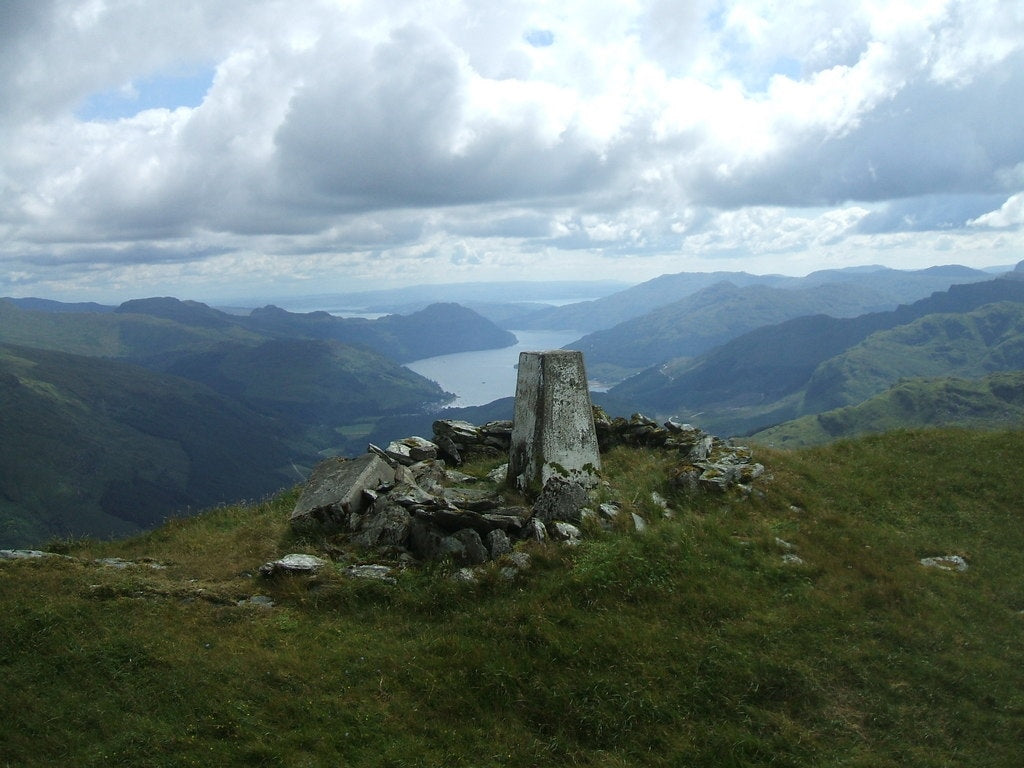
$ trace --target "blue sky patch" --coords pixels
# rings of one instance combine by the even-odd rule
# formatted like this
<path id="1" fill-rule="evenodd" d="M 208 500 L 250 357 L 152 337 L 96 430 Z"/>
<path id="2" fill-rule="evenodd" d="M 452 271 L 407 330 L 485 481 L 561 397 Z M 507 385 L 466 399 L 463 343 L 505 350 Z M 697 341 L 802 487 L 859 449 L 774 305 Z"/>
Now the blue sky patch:
<path id="1" fill-rule="evenodd" d="M 211 67 L 185 75 L 159 75 L 133 81 L 125 87 L 98 92 L 90 95 L 76 112 L 76 117 L 84 121 L 114 120 L 133 116 L 144 110 L 158 108 L 174 109 L 180 107 L 194 107 L 201 104 L 213 80 L 214 71 Z"/>
<path id="2" fill-rule="evenodd" d="M 523 36 L 525 41 L 535 48 L 551 46 L 554 42 L 554 33 L 549 30 L 542 30 L 536 29 L 526 32 Z"/>

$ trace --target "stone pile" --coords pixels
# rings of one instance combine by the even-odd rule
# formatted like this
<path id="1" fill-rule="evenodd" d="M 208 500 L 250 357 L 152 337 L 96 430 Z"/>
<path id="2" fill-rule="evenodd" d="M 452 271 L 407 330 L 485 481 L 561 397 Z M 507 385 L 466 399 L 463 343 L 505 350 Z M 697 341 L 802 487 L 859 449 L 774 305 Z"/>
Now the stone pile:
<path id="1" fill-rule="evenodd" d="M 594 413 L 598 442 L 602 452 L 618 445 L 654 448 L 678 452 L 681 463 L 670 472 L 670 479 L 674 485 L 689 490 L 724 491 L 735 486 L 745 487 L 763 474 L 764 466 L 753 461 L 750 449 L 711 435 L 696 427 L 671 421 L 661 424 L 640 414 L 634 414 L 629 420 L 621 417 L 610 418 L 602 409 L 595 407 Z"/>
<path id="2" fill-rule="evenodd" d="M 590 488 L 570 479 L 552 476 L 528 506 L 506 502 L 505 466 L 498 469 L 487 482 L 459 472 L 456 467 L 471 457 L 508 455 L 512 423 L 505 421 L 476 426 L 463 421 L 441 420 L 434 423 L 433 441 L 416 436 L 392 442 L 385 449 L 370 444 L 367 454 L 354 459 L 330 459 L 316 466 L 291 516 L 291 527 L 301 534 L 339 536 L 355 546 L 394 559 L 433 560 L 447 558 L 462 566 L 478 565 L 511 553 L 516 542 L 532 540 L 578 541 L 586 519 L 608 528 L 621 509 L 616 503 L 592 504 Z M 606 450 L 616 445 L 644 446 L 679 453 L 681 463 L 672 471 L 672 481 L 681 487 L 721 491 L 733 485 L 749 485 L 764 469 L 751 461 L 749 450 L 711 436 L 694 427 L 669 422 L 663 426 L 638 414 L 628 419 L 611 419 L 595 408 L 595 424 L 601 447 Z M 647 522 L 633 514 L 633 527 L 641 531 Z"/>

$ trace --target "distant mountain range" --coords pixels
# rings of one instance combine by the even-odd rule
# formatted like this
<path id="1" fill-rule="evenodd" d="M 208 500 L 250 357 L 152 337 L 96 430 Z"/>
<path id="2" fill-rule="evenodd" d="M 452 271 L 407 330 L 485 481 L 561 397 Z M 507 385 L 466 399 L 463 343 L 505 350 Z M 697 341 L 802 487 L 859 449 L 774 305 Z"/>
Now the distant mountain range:
<path id="1" fill-rule="evenodd" d="M 936 348 L 956 346 L 965 358 L 978 359 L 970 349 L 984 339 L 996 339 L 978 329 L 988 323 L 1007 332 L 971 371 L 974 376 L 1024 366 L 1015 354 L 1015 306 L 983 309 L 977 317 L 964 319 L 957 342 L 930 338 L 927 331 L 949 330 L 958 320 L 938 317 L 904 333 L 912 337 L 917 330 L 922 342 L 885 355 L 900 365 L 886 367 L 880 350 L 891 349 L 895 338 L 882 336 L 866 341 L 874 334 L 908 325 L 931 315 L 967 314 L 999 302 L 1024 303 L 1024 280 L 1009 276 L 984 282 L 952 286 L 949 290 L 887 312 L 871 313 L 852 318 L 837 318 L 824 315 L 805 316 L 753 330 L 694 358 L 684 358 L 654 366 L 610 389 L 608 395 L 647 411 L 698 421 L 705 428 L 721 434 L 740 434 L 809 413 L 850 403 L 853 389 L 863 395 L 875 393 L 912 370 L 935 376 Z M 833 360 L 862 342 L 868 345 L 843 360 Z M 864 363 L 865 349 L 876 349 L 877 355 Z M 945 352 L 950 360 L 957 354 L 951 347 Z M 873 370 L 870 379 L 864 371 Z"/>
<path id="2" fill-rule="evenodd" d="M 442 354 L 504 347 L 515 343 L 514 335 L 472 309 L 448 301 L 374 319 L 338 317 L 325 311 L 291 312 L 272 305 L 228 312 L 197 302 L 164 297 L 132 300 L 116 307 L 35 299 L 0 299 L 0 547 L 36 545 L 49 536 L 118 535 L 150 527 L 166 516 L 270 492 L 299 479 L 324 455 L 362 453 L 368 443 L 428 432 L 436 410 L 452 396 L 401 363 Z M 1024 263 L 1001 277 L 959 266 L 906 272 L 879 268 L 819 272 L 803 278 L 726 273 L 668 275 L 589 302 L 539 309 L 524 304 L 525 288 L 519 285 L 500 303 L 490 289 L 478 291 L 484 305 L 508 328 L 575 328 L 591 331 L 571 347 L 583 349 L 591 377 L 620 382 L 594 398 L 613 414 L 676 417 L 723 436 L 755 433 L 752 439 L 785 445 L 814 442 L 866 431 L 932 423 L 1020 424 L 1024 366 Z M 448 411 L 447 416 L 478 422 L 511 417 L 512 400 L 506 399 L 476 408 Z M 585 292 L 586 282 L 557 289 Z"/>

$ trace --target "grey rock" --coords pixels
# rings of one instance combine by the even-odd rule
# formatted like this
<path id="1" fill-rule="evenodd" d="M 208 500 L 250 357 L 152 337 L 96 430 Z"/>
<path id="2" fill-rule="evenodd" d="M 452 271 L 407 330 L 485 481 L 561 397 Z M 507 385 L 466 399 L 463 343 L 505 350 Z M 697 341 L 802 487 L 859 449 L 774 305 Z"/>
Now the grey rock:
<path id="1" fill-rule="evenodd" d="M 506 560 L 512 564 L 515 567 L 521 570 L 526 570 L 530 568 L 532 564 L 532 559 L 528 552 L 515 551 L 506 556 Z"/>
<path id="2" fill-rule="evenodd" d="M 292 529 L 299 533 L 307 533 L 336 530 L 348 526 L 350 514 L 361 512 L 367 503 L 364 491 L 374 490 L 383 485 L 394 481 L 394 469 L 380 457 L 373 454 L 365 454 L 359 458 L 349 460 L 338 458 L 329 459 L 317 465 L 306 484 L 290 518 Z"/>
<path id="3" fill-rule="evenodd" d="M 0 560 L 12 560 L 33 559 L 53 557 L 65 557 L 65 556 L 43 551 L 28 549 L 0 549 Z"/>
<path id="4" fill-rule="evenodd" d="M 543 523 L 558 520 L 576 523 L 580 523 L 580 510 L 589 503 L 589 492 L 582 484 L 555 476 L 548 479 L 543 488 L 533 507 L 534 513 Z"/>
<path id="5" fill-rule="evenodd" d="M 388 456 L 407 466 L 423 461 L 436 459 L 439 454 L 439 448 L 435 443 L 418 436 L 413 436 L 391 442 L 385 450 Z"/>
<path id="6" fill-rule="evenodd" d="M 548 529 L 552 539 L 569 545 L 574 545 L 578 543 L 582 537 L 582 533 L 579 528 L 572 524 L 562 521 L 555 521 L 549 524 Z"/>
<path id="7" fill-rule="evenodd" d="M 488 532 L 486 542 L 491 559 L 497 559 L 506 554 L 511 553 L 512 549 L 511 542 L 507 534 L 499 529 Z"/>
<path id="8" fill-rule="evenodd" d="M 408 510 L 400 505 L 386 502 L 374 505 L 367 514 L 363 515 L 358 524 L 358 529 L 352 539 L 356 545 L 366 548 L 377 546 L 405 547 L 408 539 L 411 516 Z"/>
<path id="9" fill-rule="evenodd" d="M 647 530 L 647 524 L 645 520 L 639 515 L 635 513 L 632 513 L 631 516 L 634 528 L 637 532 L 642 533 Z"/>
<path id="10" fill-rule="evenodd" d="M 475 530 L 471 528 L 465 528 L 454 533 L 451 537 L 458 541 L 463 547 L 462 562 L 469 565 L 478 565 L 487 562 L 490 558 L 490 554 L 487 547 L 484 544 L 479 533 Z"/>
<path id="11" fill-rule="evenodd" d="M 936 568 L 941 570 L 962 572 L 967 571 L 969 567 L 965 559 L 958 555 L 945 555 L 947 556 L 929 557 L 923 558 L 919 561 L 922 566 Z"/>
<path id="12" fill-rule="evenodd" d="M 548 536 L 544 523 L 535 517 L 531 517 L 527 523 L 524 532 L 527 538 L 535 541 L 542 542 L 547 540 Z"/>
<path id="13" fill-rule="evenodd" d="M 259 568 L 259 573 L 264 576 L 272 576 L 280 573 L 313 574 L 328 564 L 328 561 L 309 554 L 288 554 L 278 560 L 266 563 Z"/>
<path id="14" fill-rule="evenodd" d="M 270 608 L 274 606 L 274 602 L 269 596 L 263 595 L 253 595 L 253 596 L 238 601 L 237 605 L 241 607 L 249 606 L 261 608 Z"/>
<path id="15" fill-rule="evenodd" d="M 475 584 L 479 581 L 476 573 L 472 568 L 464 567 L 455 571 L 451 576 L 452 580 L 459 583 Z"/>
<path id="16" fill-rule="evenodd" d="M 392 574 L 392 568 L 388 566 L 376 564 L 369 564 L 367 565 L 353 565 L 346 567 L 344 571 L 345 575 L 351 578 L 367 579 L 379 581 L 390 584 L 396 583 L 396 579 Z"/>

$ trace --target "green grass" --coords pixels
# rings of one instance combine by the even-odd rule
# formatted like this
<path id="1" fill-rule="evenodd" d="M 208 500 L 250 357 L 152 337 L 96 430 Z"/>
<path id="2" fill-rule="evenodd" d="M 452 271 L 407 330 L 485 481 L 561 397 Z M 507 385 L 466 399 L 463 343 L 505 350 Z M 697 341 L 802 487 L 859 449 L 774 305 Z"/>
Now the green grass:
<path id="1" fill-rule="evenodd" d="M 691 497 L 673 492 L 665 479 L 671 461 L 662 453 L 617 449 L 604 457 L 605 496 L 655 518 L 652 489 L 669 498 L 674 514 L 651 525 L 645 534 L 595 534 L 578 548 L 532 547 L 533 567 L 509 582 L 493 567 L 474 585 L 451 582 L 441 566 L 405 571 L 394 586 L 345 579 L 338 569 L 315 578 L 266 580 L 250 575 L 267 559 L 311 546 L 291 538 L 286 526 L 295 491 L 264 503 L 220 508 L 125 542 L 66 542 L 62 549 L 77 558 L 0 564 L 0 765 L 479 766 L 1017 766 L 1024 741 L 1024 581 L 1024 530 L 1019 489 L 1024 432 L 902 431 L 795 452 L 758 452 L 770 475 L 751 496 Z M 922 568 L 920 557 L 961 553 L 971 566 L 964 574 Z M 109 556 L 152 559 L 169 567 L 104 568 L 90 560 Z M 238 607 L 235 601 L 259 592 L 275 599 L 274 608 Z"/>

